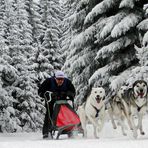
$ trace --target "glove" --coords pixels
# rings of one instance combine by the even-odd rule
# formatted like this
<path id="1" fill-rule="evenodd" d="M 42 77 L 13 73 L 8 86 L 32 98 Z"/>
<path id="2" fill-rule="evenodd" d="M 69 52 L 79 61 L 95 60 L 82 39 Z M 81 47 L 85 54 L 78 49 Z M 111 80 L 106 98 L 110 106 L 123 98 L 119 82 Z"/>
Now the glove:
<path id="1" fill-rule="evenodd" d="M 74 101 L 74 96 L 76 95 L 72 92 L 68 91 L 67 93 L 67 97 L 68 96 L 70 100 Z"/>
<path id="2" fill-rule="evenodd" d="M 51 95 L 52 98 L 57 98 L 58 97 L 58 93 L 57 92 L 53 92 Z"/>
<path id="3" fill-rule="evenodd" d="M 61 99 L 66 99 L 67 97 L 67 93 L 65 92 L 61 92 L 60 95 Z"/>

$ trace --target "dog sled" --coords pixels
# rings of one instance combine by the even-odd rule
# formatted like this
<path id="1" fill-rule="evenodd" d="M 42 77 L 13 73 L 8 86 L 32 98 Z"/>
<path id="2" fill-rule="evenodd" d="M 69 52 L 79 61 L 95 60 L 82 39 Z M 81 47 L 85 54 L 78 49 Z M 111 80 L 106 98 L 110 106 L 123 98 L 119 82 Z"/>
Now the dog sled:
<path id="1" fill-rule="evenodd" d="M 55 139 L 59 139 L 60 135 L 64 134 L 71 135 L 71 133 L 78 133 L 80 131 L 81 127 L 79 116 L 77 114 L 74 109 L 74 105 L 73 101 L 69 99 L 65 100 L 62 100 L 62 98 L 58 98 L 58 100 L 55 92 L 54 96 L 54 100 L 55 99 L 53 107 L 53 113 L 51 117 L 50 113 L 50 109 L 48 104 L 50 103 L 52 99 L 52 95 L 53 93 L 49 91 L 46 91 L 44 95 L 46 103 L 47 103 L 47 109 L 49 117 L 49 121 L 50 119 L 52 129 L 51 136 L 57 138 Z M 73 102 L 72 103 L 72 105 L 70 105 L 69 101 Z"/>

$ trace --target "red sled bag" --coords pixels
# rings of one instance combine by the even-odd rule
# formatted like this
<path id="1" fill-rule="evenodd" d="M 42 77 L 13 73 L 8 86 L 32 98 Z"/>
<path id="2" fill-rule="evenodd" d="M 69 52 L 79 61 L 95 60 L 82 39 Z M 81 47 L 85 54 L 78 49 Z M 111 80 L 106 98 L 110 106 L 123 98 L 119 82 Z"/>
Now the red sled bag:
<path id="1" fill-rule="evenodd" d="M 80 121 L 79 117 L 72 107 L 67 103 L 65 104 L 56 104 L 54 110 L 53 117 L 54 125 L 59 128 L 66 127 L 68 128 L 65 128 L 65 131 L 69 131 L 74 130 L 80 125 Z"/>

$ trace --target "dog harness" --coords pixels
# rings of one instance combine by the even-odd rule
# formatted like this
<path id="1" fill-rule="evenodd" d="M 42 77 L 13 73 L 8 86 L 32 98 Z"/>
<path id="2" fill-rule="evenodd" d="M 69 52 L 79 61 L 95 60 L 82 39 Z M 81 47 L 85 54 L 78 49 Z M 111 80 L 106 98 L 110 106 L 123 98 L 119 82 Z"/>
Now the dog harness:
<path id="1" fill-rule="evenodd" d="M 98 109 L 93 105 L 91 104 L 94 109 L 96 110 L 96 114 L 95 117 L 97 118 L 99 115 L 100 109 Z"/>
<path id="2" fill-rule="evenodd" d="M 132 99 L 131 97 L 131 103 L 136 106 L 137 106 L 137 111 L 139 112 L 143 106 L 147 104 L 147 98 L 146 101 L 142 106 L 138 106 L 138 105 L 134 100 L 137 98 L 133 95 Z"/>

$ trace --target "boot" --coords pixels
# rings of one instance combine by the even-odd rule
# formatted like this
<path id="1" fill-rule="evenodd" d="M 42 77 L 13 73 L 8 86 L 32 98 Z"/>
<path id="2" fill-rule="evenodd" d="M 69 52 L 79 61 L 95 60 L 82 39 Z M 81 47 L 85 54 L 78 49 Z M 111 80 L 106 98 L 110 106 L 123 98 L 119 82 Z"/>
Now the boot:
<path id="1" fill-rule="evenodd" d="M 50 139 L 48 140 L 53 139 L 53 137 L 51 133 L 49 132 L 48 134 L 44 134 L 43 137 L 43 139 Z"/>

